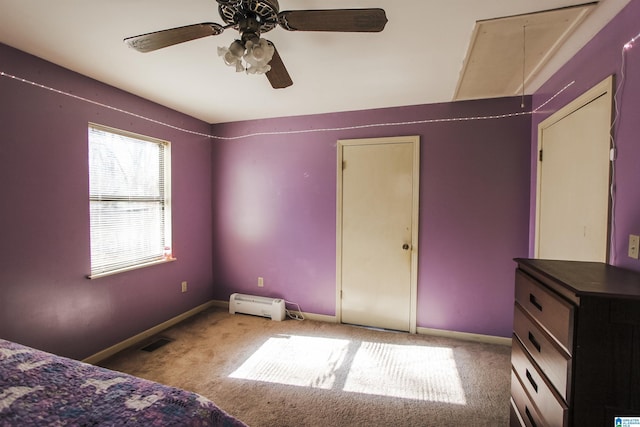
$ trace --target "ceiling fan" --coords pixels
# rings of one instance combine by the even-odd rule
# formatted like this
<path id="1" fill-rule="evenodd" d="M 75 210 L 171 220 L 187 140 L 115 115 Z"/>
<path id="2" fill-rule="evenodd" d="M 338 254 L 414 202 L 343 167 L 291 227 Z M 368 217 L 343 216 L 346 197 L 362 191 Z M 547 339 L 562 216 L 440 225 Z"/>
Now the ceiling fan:
<path id="1" fill-rule="evenodd" d="M 285 88 L 293 84 L 290 76 L 273 43 L 260 37 L 260 33 L 265 33 L 279 26 L 290 31 L 370 32 L 379 32 L 383 30 L 387 22 L 385 11 L 379 8 L 359 9 L 340 9 L 279 11 L 278 0 L 217 0 L 219 13 L 226 25 L 208 22 L 168 29 L 125 38 L 124 42 L 137 51 L 147 52 L 208 36 L 215 36 L 221 34 L 228 28 L 233 28 L 240 32 L 240 39 L 236 40 L 227 48 L 218 48 L 218 54 L 223 57 L 227 65 L 236 67 L 236 71 L 245 71 L 252 74 L 265 74 L 273 88 Z"/>

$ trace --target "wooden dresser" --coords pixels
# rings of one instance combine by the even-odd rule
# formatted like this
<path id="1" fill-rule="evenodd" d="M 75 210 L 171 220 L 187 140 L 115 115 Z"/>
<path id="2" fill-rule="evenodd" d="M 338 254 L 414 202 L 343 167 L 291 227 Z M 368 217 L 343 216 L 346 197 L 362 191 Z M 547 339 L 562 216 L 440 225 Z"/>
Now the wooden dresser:
<path id="1" fill-rule="evenodd" d="M 599 426 L 614 426 L 614 418 L 620 416 L 640 416 L 640 274 L 601 263 L 546 260 L 516 259 L 514 325 L 512 349 L 511 409 L 510 426 L 573 426 L 578 427 Z"/>

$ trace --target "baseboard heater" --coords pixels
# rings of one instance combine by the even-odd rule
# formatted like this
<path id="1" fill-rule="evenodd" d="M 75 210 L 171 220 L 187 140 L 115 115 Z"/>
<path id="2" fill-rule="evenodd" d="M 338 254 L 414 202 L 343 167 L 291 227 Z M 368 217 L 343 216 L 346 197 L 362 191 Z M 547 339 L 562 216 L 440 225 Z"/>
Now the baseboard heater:
<path id="1" fill-rule="evenodd" d="M 285 319 L 285 301 L 280 299 L 234 293 L 230 296 L 229 311 L 232 314 L 238 313 L 254 315 L 270 318 L 277 321 L 281 321 Z"/>

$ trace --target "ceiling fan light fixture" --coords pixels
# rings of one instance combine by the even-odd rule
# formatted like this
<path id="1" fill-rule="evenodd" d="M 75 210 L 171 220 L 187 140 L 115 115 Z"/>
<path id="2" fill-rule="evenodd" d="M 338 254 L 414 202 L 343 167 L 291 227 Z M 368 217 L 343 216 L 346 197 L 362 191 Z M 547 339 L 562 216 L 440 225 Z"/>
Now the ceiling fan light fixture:
<path id="1" fill-rule="evenodd" d="M 264 74 L 271 70 L 270 63 L 273 57 L 275 50 L 274 46 L 265 39 L 254 38 L 246 41 L 244 44 L 241 40 L 236 40 L 228 47 L 218 47 L 218 55 L 223 58 L 224 62 L 227 66 L 235 67 L 236 72 L 246 71 L 249 74 Z"/>
<path id="2" fill-rule="evenodd" d="M 231 66 L 236 68 L 236 72 L 240 72 L 245 70 L 242 60 L 245 50 L 245 48 L 240 40 L 236 40 L 232 42 L 229 48 L 225 47 L 218 47 L 218 55 L 222 57 L 224 61 L 227 66 Z"/>
<path id="3" fill-rule="evenodd" d="M 246 51 L 244 55 L 244 59 L 248 65 L 246 68 L 247 73 L 252 74 L 263 74 L 270 71 L 271 67 L 269 64 L 273 57 L 275 49 L 267 40 L 261 38 L 259 39 L 249 40 L 246 44 Z"/>

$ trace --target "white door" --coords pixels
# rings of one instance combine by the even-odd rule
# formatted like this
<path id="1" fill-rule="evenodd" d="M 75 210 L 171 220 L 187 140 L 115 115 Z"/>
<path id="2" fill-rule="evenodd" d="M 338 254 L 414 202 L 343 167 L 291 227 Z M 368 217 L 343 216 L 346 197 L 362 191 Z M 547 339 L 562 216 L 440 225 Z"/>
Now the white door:
<path id="1" fill-rule="evenodd" d="M 419 163 L 419 137 L 401 137 L 374 139 L 339 141 L 338 148 L 338 284 L 337 301 L 339 322 L 415 332 L 417 271 L 417 235 Z"/>
<path id="2" fill-rule="evenodd" d="M 606 262 L 608 252 L 609 216 L 610 154 L 610 137 L 612 94 L 611 79 L 607 79 L 539 125 L 539 149 L 541 153 L 538 164 L 538 196 L 536 254 L 537 258 Z"/>

